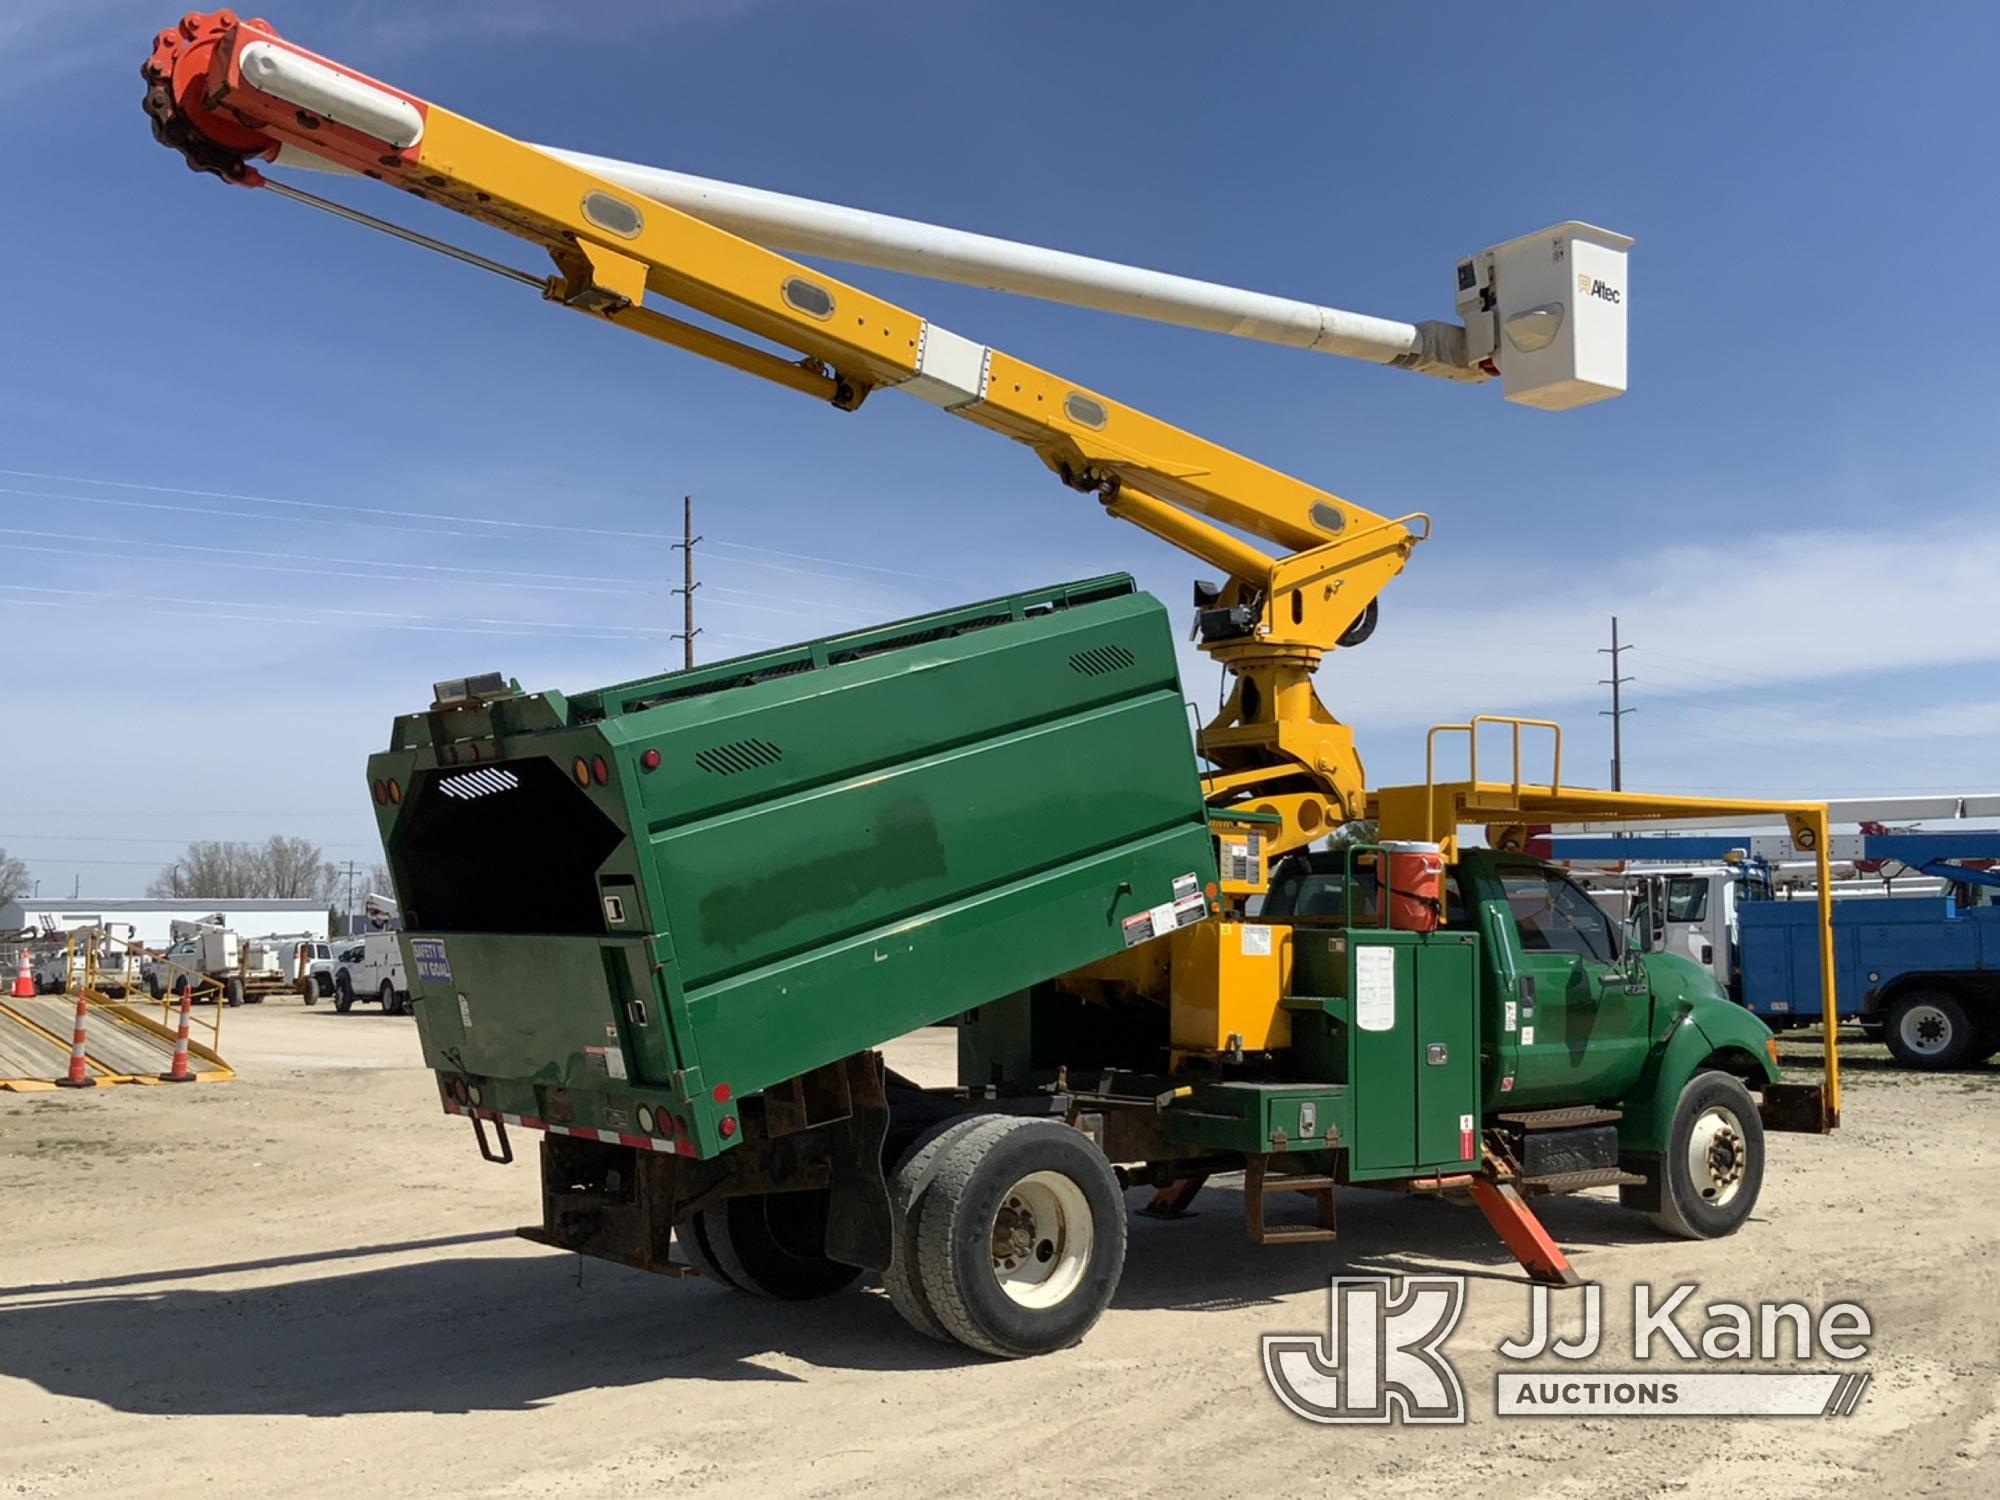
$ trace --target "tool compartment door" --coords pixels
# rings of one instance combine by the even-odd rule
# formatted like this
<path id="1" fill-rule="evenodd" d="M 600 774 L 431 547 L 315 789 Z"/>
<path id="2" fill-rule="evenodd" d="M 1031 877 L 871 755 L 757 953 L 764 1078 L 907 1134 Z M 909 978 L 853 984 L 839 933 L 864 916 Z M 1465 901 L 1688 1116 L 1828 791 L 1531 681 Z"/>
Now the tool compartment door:
<path id="1" fill-rule="evenodd" d="M 1480 1106 L 1478 1051 L 1478 945 L 1473 935 L 1440 933 L 1415 950 L 1416 1010 L 1416 1147 L 1418 1165 L 1443 1170 L 1472 1166 L 1477 1162 Z"/>

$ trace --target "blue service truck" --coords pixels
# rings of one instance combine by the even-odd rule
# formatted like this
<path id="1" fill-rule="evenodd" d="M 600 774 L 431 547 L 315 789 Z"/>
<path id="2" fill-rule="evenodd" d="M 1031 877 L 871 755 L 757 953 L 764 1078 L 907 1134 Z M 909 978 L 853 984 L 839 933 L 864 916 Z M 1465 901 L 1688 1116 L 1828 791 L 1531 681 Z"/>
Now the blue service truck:
<path id="1" fill-rule="evenodd" d="M 1834 902 L 1832 931 L 1838 1014 L 1882 1039 L 1899 1062 L 1913 1068 L 1940 1070 L 1977 1064 L 2000 1053 L 2000 905 L 1964 905 L 1947 894 L 1939 897 L 1843 898 Z M 1745 902 L 1736 912 L 1741 1001 L 1775 1029 L 1818 1022 L 1820 966 L 1817 939 L 1817 903 L 1808 899 Z"/>

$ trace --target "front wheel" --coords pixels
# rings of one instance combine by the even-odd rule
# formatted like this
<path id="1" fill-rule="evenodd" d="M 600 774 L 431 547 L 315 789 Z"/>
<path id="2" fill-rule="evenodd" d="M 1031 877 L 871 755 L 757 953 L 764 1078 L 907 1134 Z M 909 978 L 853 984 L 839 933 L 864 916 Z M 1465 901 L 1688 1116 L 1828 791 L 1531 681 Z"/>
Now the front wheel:
<path id="1" fill-rule="evenodd" d="M 1884 1039 L 1893 1057 L 1905 1067 L 1935 1071 L 1952 1069 L 1971 1061 L 1975 1045 L 1975 1028 L 1962 1002 L 1952 995 L 1941 991 L 1915 991 L 1900 998 L 1890 1011 Z"/>
<path id="2" fill-rule="evenodd" d="M 1759 1197 L 1764 1169 L 1764 1132 L 1755 1102 L 1742 1082 L 1726 1073 L 1698 1073 L 1681 1092 L 1660 1170 L 1664 1175 L 1652 1221 L 1667 1233 L 1684 1238 L 1719 1238 L 1734 1232 L 1751 1214 Z"/>
<path id="3" fill-rule="evenodd" d="M 1078 1342 L 1108 1307 L 1120 1279 L 1127 1244 L 1123 1195 L 1110 1163 L 1086 1136 L 1065 1124 L 1045 1119 L 994 1116 L 952 1139 L 922 1200 L 917 1235 L 917 1269 L 931 1313 L 954 1339 L 983 1353 L 1015 1358 L 1049 1352 Z"/>

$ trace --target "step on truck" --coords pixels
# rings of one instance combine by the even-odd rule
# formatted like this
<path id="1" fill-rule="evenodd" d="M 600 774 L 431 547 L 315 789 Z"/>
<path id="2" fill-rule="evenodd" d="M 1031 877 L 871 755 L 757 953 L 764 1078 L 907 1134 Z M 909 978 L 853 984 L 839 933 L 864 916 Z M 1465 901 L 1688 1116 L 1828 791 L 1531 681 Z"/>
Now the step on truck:
<path id="1" fill-rule="evenodd" d="M 995 1355 L 1031 1355 L 1078 1339 L 1114 1295 L 1126 1250 L 1126 1188 L 1152 1187 L 1155 1213 L 1178 1215 L 1210 1178 L 1240 1172 L 1247 1237 L 1258 1243 L 1332 1240 L 1337 1185 L 1469 1196 L 1537 1276 L 1573 1275 L 1525 1205 L 1528 1195 L 1612 1186 L 1668 1233 L 1715 1237 L 1741 1226 L 1760 1194 L 1766 1122 L 1819 1128 L 1817 1092 L 1781 1084 L 1771 1033 L 1685 957 L 1641 952 L 1564 873 L 1519 855 L 1465 848 L 1431 897 L 1401 899 L 1384 850 L 1292 856 L 1271 873 L 1245 868 L 1273 814 L 1209 807 L 1192 750 L 1165 610 L 1120 576 L 1054 588 L 587 694 L 529 693 L 497 676 L 440 684 L 430 710 L 400 719 L 368 777 L 402 904 L 411 997 L 445 1110 L 469 1118 L 488 1158 L 511 1160 L 515 1131 L 541 1132 L 542 1214 L 527 1238 L 670 1275 L 695 1270 L 754 1295 L 806 1299 L 877 1273 L 914 1327 Z M 958 1084 L 923 1090 L 883 1068 L 882 1044 L 939 1022 L 958 1025 Z M 1213 967 L 1220 986 L 1168 975 L 1174 947 Z M 1259 918 L 1246 920 L 1223 888 L 1270 887 Z"/>

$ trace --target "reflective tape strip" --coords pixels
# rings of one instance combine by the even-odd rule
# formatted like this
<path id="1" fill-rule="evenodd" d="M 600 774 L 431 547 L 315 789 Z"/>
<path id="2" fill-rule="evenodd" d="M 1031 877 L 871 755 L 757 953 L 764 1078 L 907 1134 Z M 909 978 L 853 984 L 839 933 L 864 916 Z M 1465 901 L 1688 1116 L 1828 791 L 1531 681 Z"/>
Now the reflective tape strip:
<path id="1" fill-rule="evenodd" d="M 543 1130 L 547 1133 L 671 1154 L 695 1155 L 691 1144 L 641 1135 L 548 1123 L 538 1118 L 476 1108 L 468 1109 L 448 1099 L 445 1103 L 446 1113 L 454 1115 L 476 1115 L 481 1118 L 525 1129 Z"/>

